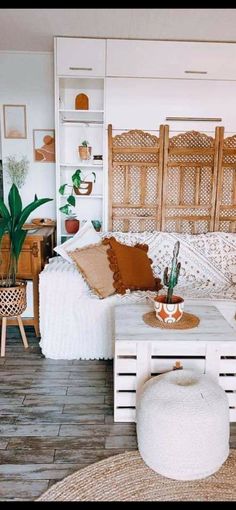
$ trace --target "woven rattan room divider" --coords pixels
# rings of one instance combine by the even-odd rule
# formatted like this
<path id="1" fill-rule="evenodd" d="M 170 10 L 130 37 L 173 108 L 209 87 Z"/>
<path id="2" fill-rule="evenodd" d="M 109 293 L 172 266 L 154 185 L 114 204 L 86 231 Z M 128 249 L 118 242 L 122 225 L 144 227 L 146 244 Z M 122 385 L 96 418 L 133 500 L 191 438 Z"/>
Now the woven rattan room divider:
<path id="1" fill-rule="evenodd" d="M 219 169 L 217 191 L 215 222 L 214 229 L 227 232 L 236 232 L 236 135 L 224 139 L 224 128 L 220 128 L 219 161 Z"/>
<path id="2" fill-rule="evenodd" d="M 140 130 L 132 130 L 112 137 L 112 125 L 108 125 L 109 180 L 109 229 L 113 231 L 147 231 L 160 230 L 169 232 L 198 233 L 208 232 L 217 230 L 235 232 L 236 222 L 235 210 L 236 206 L 236 136 L 224 139 L 224 127 L 216 127 L 214 137 L 195 131 L 186 132 L 169 138 L 169 125 L 161 125 L 159 131 L 159 137 Z"/>
<path id="3" fill-rule="evenodd" d="M 162 230 L 171 232 L 198 233 L 213 231 L 214 227 L 217 182 L 218 166 L 219 138 L 219 129 L 216 129 L 214 138 L 202 133 L 195 131 L 186 132 L 169 138 L 169 126 L 165 126 L 165 134 L 163 168 L 162 220 L 161 226 Z"/>
<path id="4" fill-rule="evenodd" d="M 163 156 L 164 126 L 160 126 L 160 138 L 140 130 L 133 130 L 123 133 L 112 138 L 112 126 L 108 125 L 108 131 L 109 177 L 109 229 L 115 231 L 152 231 L 161 229 L 162 178 L 163 172 Z"/>

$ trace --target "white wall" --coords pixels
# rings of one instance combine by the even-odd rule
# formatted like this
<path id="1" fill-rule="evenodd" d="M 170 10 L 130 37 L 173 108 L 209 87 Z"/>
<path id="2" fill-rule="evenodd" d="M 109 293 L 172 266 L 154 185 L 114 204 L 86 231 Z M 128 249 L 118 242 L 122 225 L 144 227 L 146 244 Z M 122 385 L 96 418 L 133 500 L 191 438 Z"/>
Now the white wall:
<path id="1" fill-rule="evenodd" d="M 27 155 L 30 162 L 30 169 L 25 184 L 20 190 L 24 206 L 33 200 L 35 192 L 40 198 L 46 197 L 55 199 L 55 164 L 53 163 L 43 163 L 34 161 L 33 152 L 33 129 L 54 129 L 54 95 L 53 72 L 53 53 L 14 52 L 0 52 L 0 95 L 2 135 L 2 149 L 3 163 L 7 155 L 15 154 L 16 156 Z M 4 138 L 3 124 L 3 104 L 26 104 L 27 128 L 27 139 L 8 139 Z M 49 217 L 54 219 L 56 216 L 56 209 L 55 200 L 43 205 L 32 214 L 32 217 Z M 4 198 L 6 202 L 8 191 L 10 186 L 7 182 L 6 176 L 4 172 Z"/>

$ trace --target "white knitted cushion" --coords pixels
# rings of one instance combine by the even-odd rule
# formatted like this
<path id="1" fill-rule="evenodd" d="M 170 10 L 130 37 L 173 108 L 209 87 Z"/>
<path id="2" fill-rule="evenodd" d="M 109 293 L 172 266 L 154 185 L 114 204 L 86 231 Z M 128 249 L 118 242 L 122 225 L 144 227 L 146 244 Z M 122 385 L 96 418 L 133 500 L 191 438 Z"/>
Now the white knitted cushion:
<path id="1" fill-rule="evenodd" d="M 55 247 L 54 250 L 56 252 L 60 255 L 66 260 L 73 265 L 74 262 L 68 254 L 68 252 L 75 250 L 77 248 L 82 248 L 91 244 L 95 244 L 100 242 L 100 238 L 99 234 L 95 230 L 91 221 L 87 221 L 72 238 L 70 238 L 62 244 Z"/>
<path id="2" fill-rule="evenodd" d="M 169 372 L 153 378 L 144 384 L 137 398 L 137 434 L 139 451 L 146 464 L 155 471 L 164 476 L 179 480 L 192 480 L 206 477 L 217 471 L 227 458 L 229 453 L 229 405 L 225 391 L 207 375 L 184 369 Z"/>

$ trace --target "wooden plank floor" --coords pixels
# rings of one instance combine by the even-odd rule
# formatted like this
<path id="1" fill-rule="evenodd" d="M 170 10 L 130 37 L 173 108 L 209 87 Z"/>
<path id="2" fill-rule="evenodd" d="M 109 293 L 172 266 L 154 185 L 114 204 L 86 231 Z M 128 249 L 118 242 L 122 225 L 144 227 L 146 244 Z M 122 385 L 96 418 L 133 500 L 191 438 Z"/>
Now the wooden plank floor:
<path id="1" fill-rule="evenodd" d="M 42 355 L 32 328 L 27 327 L 26 331 L 30 347 L 28 351 L 24 351 L 17 327 L 8 327 L 6 357 L 0 360 L 0 501 L 32 501 L 54 483 L 77 470 L 95 462 L 116 454 L 137 448 L 135 423 L 113 423 L 113 384 L 112 361 L 57 361 L 45 359 Z M 231 447 L 236 448 L 236 424 L 231 429 Z"/>

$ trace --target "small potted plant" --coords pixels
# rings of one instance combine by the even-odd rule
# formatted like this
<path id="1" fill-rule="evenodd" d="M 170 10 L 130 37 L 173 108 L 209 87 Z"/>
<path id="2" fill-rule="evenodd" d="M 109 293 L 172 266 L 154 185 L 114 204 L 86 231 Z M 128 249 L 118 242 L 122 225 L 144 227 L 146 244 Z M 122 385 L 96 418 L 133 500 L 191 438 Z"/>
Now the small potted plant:
<path id="1" fill-rule="evenodd" d="M 75 199 L 74 194 L 79 195 L 88 195 L 91 193 L 93 185 L 96 181 L 96 176 L 95 172 L 91 172 L 85 175 L 83 173 L 80 169 L 77 169 L 74 173 L 71 178 L 72 182 L 72 184 L 70 185 L 66 183 L 60 186 L 59 191 L 61 195 L 65 195 L 66 187 L 70 188 L 70 195 L 67 200 L 68 204 L 74 206 L 75 206 Z M 90 180 L 88 179 L 91 174 Z"/>
<path id="2" fill-rule="evenodd" d="M 91 172 L 85 175 L 84 176 L 83 172 L 79 169 L 78 168 L 72 176 L 73 188 L 76 195 L 90 195 L 92 191 L 93 183 L 97 182 L 96 181 L 96 176 L 95 172 Z M 93 179 L 87 180 L 90 175 Z"/>
<path id="3" fill-rule="evenodd" d="M 79 220 L 76 217 L 76 213 L 73 213 L 73 208 L 76 204 L 76 200 L 74 195 L 88 195 L 91 193 L 93 184 L 96 182 L 96 175 L 94 171 L 89 174 L 84 175 L 80 169 L 77 169 L 72 176 L 72 185 L 66 183 L 61 185 L 59 189 L 59 193 L 64 197 L 67 187 L 70 188 L 70 193 L 67 199 L 67 203 L 59 208 L 59 210 L 69 217 L 65 221 L 65 227 L 67 232 L 71 234 L 75 233 L 79 230 L 80 224 Z M 93 180 L 85 180 L 91 175 Z"/>
<path id="4" fill-rule="evenodd" d="M 92 224 L 93 224 L 94 228 L 98 233 L 99 231 L 100 233 L 101 229 L 102 224 L 100 220 L 91 220 Z"/>
<path id="5" fill-rule="evenodd" d="M 73 208 L 75 207 L 76 203 L 75 197 L 71 193 L 67 198 L 67 203 L 59 208 L 59 210 L 67 216 L 66 220 L 65 221 L 65 228 L 68 234 L 75 234 L 79 229 L 80 225 L 80 221 L 76 218 L 76 214 L 77 213 L 73 212 Z M 65 189 L 67 185 L 66 183 L 59 188 L 59 193 L 64 196 Z M 72 187 L 72 192 L 73 194 L 73 185 Z"/>
<path id="6" fill-rule="evenodd" d="M 184 307 L 184 298 L 174 295 L 173 294 L 173 288 L 177 285 L 181 264 L 177 259 L 179 252 L 180 243 L 181 242 L 177 241 L 174 246 L 170 275 L 168 275 L 168 267 L 165 268 L 164 273 L 163 282 L 167 289 L 167 295 L 159 295 L 154 298 L 154 305 L 157 318 L 161 321 L 167 323 L 171 323 L 178 322 L 182 318 Z"/>
<path id="7" fill-rule="evenodd" d="M 91 154 L 92 148 L 87 140 L 85 140 L 81 142 L 81 145 L 79 145 L 79 155 L 81 160 L 89 160 L 91 158 Z"/>

